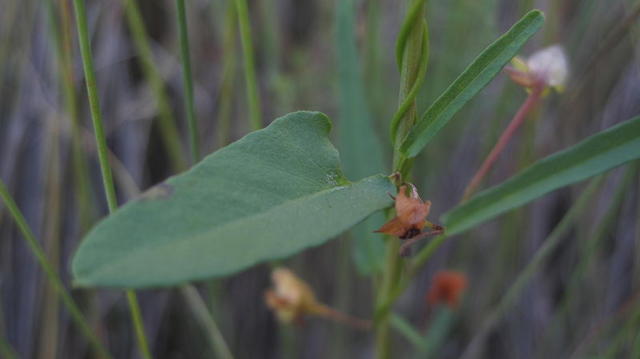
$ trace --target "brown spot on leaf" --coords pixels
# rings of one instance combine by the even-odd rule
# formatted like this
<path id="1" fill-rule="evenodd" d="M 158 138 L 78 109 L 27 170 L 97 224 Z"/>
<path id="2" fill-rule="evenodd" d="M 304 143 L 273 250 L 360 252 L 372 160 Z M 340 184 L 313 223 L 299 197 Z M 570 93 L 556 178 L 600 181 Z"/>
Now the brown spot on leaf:
<path id="1" fill-rule="evenodd" d="M 140 195 L 140 199 L 144 201 L 151 200 L 155 200 L 164 199 L 168 197 L 173 194 L 174 190 L 173 186 L 165 182 L 156 185 L 150 188 Z"/>

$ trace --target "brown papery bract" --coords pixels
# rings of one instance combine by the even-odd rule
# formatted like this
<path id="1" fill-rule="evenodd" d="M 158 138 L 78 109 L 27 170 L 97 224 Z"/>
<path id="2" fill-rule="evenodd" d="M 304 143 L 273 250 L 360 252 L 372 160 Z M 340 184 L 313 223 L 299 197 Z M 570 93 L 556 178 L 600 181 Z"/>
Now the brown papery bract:
<path id="1" fill-rule="evenodd" d="M 414 185 L 410 184 L 400 186 L 397 196 L 394 198 L 395 202 L 396 216 L 374 232 L 382 233 L 398 237 L 402 239 L 406 239 L 414 237 L 420 233 L 427 223 L 426 218 L 429 214 L 431 202 L 421 200 Z M 410 189 L 410 196 L 406 194 L 408 186 Z"/>

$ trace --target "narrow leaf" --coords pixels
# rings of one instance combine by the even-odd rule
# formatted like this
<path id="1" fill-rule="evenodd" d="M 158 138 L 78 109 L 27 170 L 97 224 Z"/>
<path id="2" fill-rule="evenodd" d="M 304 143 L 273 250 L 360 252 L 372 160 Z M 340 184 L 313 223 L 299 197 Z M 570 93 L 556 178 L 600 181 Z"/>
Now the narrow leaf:
<path id="1" fill-rule="evenodd" d="M 390 320 L 390 322 L 394 329 L 404 336 L 415 348 L 419 352 L 423 354 L 429 350 L 427 340 L 413 325 L 399 315 L 392 313 Z"/>
<path id="2" fill-rule="evenodd" d="M 461 108 L 489 83 L 510 60 L 516 55 L 527 40 L 540 29 L 544 21 L 544 14 L 536 9 L 527 14 L 508 31 L 485 49 L 425 112 L 404 140 L 401 146 L 401 152 L 410 158 L 417 156 L 422 149 L 448 122 Z"/>
<path id="3" fill-rule="evenodd" d="M 141 198 L 126 205 L 96 226 L 82 243 L 73 260 L 73 272 L 76 285 L 88 286 L 142 287 L 173 285 L 188 281 L 231 274 L 263 261 L 291 255 L 311 246 L 318 245 L 346 230 L 372 213 L 392 204 L 386 193 L 394 190 L 387 177 L 377 175 L 353 184 L 346 180 L 340 171 L 338 154 L 327 138 L 331 125 L 326 115 L 315 112 L 297 112 L 278 119 L 265 129 L 250 134 L 238 141 L 212 154 L 190 170 L 148 190 Z"/>
<path id="4" fill-rule="evenodd" d="M 443 220 L 447 228 L 447 234 L 452 235 L 462 232 L 510 210 L 523 205 L 551 191 L 567 185 L 572 184 L 603 172 L 633 160 L 640 158 L 640 117 L 636 117 L 590 137 L 578 144 L 539 161 L 502 184 L 481 192 L 469 201 L 457 207 L 445 214 Z"/>
<path id="5" fill-rule="evenodd" d="M 345 0 L 338 2 L 336 10 L 336 33 L 337 55 L 339 74 L 339 110 L 340 118 L 338 123 L 339 147 L 344 171 L 349 178 L 358 179 L 380 172 L 384 169 L 381 143 L 373 128 L 373 119 L 366 100 L 363 82 L 356 45 L 354 29 L 354 7 L 353 0 Z M 351 232 L 354 238 L 354 249 L 353 253 L 358 270 L 365 275 L 381 268 L 384 258 L 384 245 L 382 237 L 373 233 L 384 220 L 383 215 L 377 214 L 354 227 Z"/>

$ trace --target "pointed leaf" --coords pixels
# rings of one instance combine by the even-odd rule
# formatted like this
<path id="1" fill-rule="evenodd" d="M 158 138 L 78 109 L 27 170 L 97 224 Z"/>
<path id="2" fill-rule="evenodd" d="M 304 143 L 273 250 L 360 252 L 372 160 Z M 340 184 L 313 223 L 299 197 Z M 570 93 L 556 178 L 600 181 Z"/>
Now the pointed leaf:
<path id="1" fill-rule="evenodd" d="M 448 122 L 460 109 L 491 81 L 508 62 L 513 58 L 528 39 L 539 30 L 544 21 L 544 14 L 536 9 L 527 14 L 508 31 L 483 51 L 426 111 L 421 118 L 411 130 L 403 142 L 400 150 L 409 158 L 417 156 L 422 149 Z"/>
<path id="2" fill-rule="evenodd" d="M 315 112 L 297 112 L 278 119 L 265 129 L 250 134 L 238 141 L 210 155 L 192 169 L 148 190 L 140 199 L 127 204 L 97 225 L 82 243 L 73 260 L 73 272 L 76 284 L 86 286 L 148 287 L 173 285 L 188 281 L 231 274 L 263 261 L 291 255 L 311 246 L 318 245 L 346 230 L 372 213 L 391 204 L 387 194 L 394 189 L 387 177 L 377 175 L 355 183 L 348 182 L 340 172 L 338 154 L 327 138 L 331 125 L 325 115 Z"/>
<path id="3" fill-rule="evenodd" d="M 444 215 L 443 220 L 447 228 L 447 234 L 451 235 L 459 233 L 491 219 L 509 210 L 523 205 L 555 189 L 580 181 L 608 170 L 640 157 L 640 117 L 636 117 L 590 137 L 578 144 L 539 161 L 515 176 L 503 183 L 480 193 L 467 202 L 455 208 Z"/>

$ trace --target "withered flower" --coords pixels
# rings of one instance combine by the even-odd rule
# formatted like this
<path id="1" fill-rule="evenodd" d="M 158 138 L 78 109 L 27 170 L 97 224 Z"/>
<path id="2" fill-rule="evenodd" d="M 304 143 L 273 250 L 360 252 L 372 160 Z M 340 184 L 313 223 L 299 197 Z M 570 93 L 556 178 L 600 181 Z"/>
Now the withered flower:
<path id="1" fill-rule="evenodd" d="M 277 268 L 273 270 L 271 277 L 275 285 L 275 290 L 267 290 L 265 294 L 265 300 L 268 307 L 274 311 L 280 320 L 286 323 L 300 322 L 304 315 L 313 314 L 317 314 L 322 311 L 323 306 L 317 301 L 313 292 L 309 285 L 296 276 L 291 270 L 284 268 Z"/>
<path id="2" fill-rule="evenodd" d="M 431 202 L 427 200 L 423 202 L 420 198 L 414 185 L 408 184 L 399 187 L 398 195 L 394 198 L 395 202 L 396 217 L 386 223 L 379 229 L 375 232 L 396 236 L 402 239 L 408 239 L 414 237 L 420 233 L 427 223 L 426 219 L 430 210 Z M 407 187 L 410 187 L 410 195 L 407 197 Z"/>
<path id="3" fill-rule="evenodd" d="M 408 257 L 411 253 L 411 246 L 416 242 L 430 236 L 444 233 L 444 229 L 442 226 L 429 222 L 426 218 L 430 212 L 431 202 L 427 200 L 423 202 L 419 196 L 417 190 L 413 184 L 408 183 L 400 186 L 396 197 L 391 196 L 395 201 L 396 216 L 375 232 L 382 233 L 398 237 L 405 241 L 400 248 L 399 255 Z M 430 227 L 431 231 L 422 231 L 426 225 Z M 407 197 L 407 188 L 411 190 Z"/>
<path id="4" fill-rule="evenodd" d="M 430 288 L 426 296 L 427 303 L 431 306 L 439 304 L 445 304 L 452 309 L 456 308 L 463 292 L 467 285 L 467 277 L 462 273 L 454 271 L 440 271 L 435 274 Z"/>
<path id="5" fill-rule="evenodd" d="M 270 289 L 265 292 L 265 301 L 268 307 L 275 312 L 279 320 L 285 323 L 289 323 L 301 324 L 305 316 L 312 315 L 319 316 L 352 326 L 359 329 L 369 329 L 372 324 L 368 321 L 356 318 L 335 310 L 321 303 L 317 300 L 313 291 L 309 285 L 297 276 L 289 269 L 280 267 L 272 270 L 272 277 L 275 287 L 274 289 Z"/>

